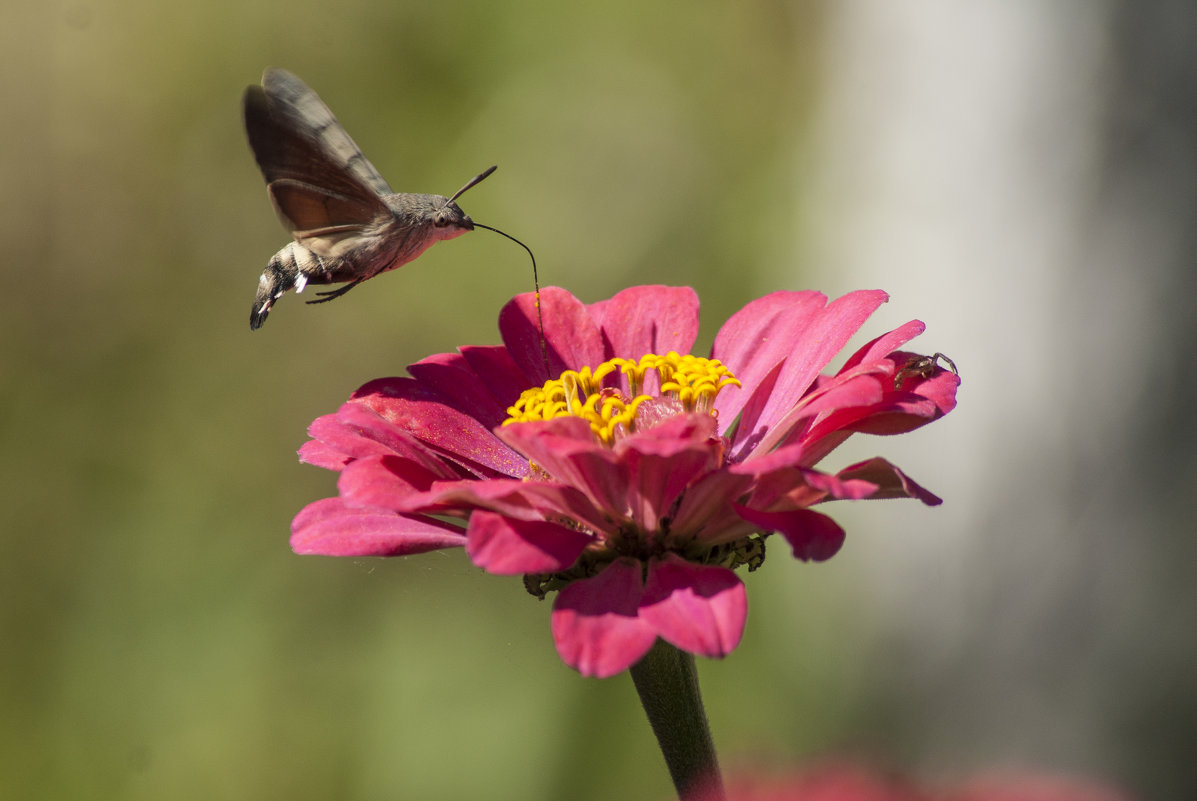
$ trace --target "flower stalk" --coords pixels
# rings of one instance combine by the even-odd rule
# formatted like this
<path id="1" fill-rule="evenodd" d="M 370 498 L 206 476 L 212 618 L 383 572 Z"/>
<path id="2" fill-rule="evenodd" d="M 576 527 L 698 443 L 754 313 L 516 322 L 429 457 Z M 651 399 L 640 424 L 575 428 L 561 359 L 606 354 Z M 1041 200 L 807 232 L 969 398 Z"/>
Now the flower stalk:
<path id="1" fill-rule="evenodd" d="M 725 797 L 715 751 L 701 697 L 693 654 L 681 650 L 658 638 L 644 658 L 630 668 L 632 679 L 664 757 L 680 801 L 701 798 L 705 801 L 722 801 Z"/>

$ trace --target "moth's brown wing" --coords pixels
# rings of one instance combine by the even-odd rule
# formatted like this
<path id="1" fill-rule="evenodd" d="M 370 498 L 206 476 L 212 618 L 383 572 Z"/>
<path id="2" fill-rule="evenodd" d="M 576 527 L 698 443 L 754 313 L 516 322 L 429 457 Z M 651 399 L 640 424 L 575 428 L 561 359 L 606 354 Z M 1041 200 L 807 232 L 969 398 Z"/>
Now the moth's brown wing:
<path id="1" fill-rule="evenodd" d="M 359 197 L 341 195 L 333 190 L 296 180 L 280 179 L 268 184 L 268 191 L 276 207 L 284 211 L 292 226 L 292 232 L 297 237 L 308 236 L 333 228 L 347 228 L 360 229 L 373 220 L 378 209 L 372 204 L 363 203 Z"/>
<path id="2" fill-rule="evenodd" d="M 292 235 L 295 240 L 322 258 L 335 259 L 348 257 L 359 248 L 369 249 L 376 239 L 385 235 L 389 226 L 394 224 L 393 214 L 387 208 L 380 212 L 362 204 L 358 198 L 340 195 L 330 190 L 290 179 L 280 179 L 269 184 L 268 190 L 276 209 L 292 226 Z"/>
<path id="3" fill-rule="evenodd" d="M 294 75 L 279 69 L 267 69 L 261 86 L 248 86 L 244 96 L 244 118 L 249 141 L 283 224 L 294 232 L 325 228 L 364 227 L 390 212 L 380 195 L 391 194 L 391 189 L 315 93 Z"/>

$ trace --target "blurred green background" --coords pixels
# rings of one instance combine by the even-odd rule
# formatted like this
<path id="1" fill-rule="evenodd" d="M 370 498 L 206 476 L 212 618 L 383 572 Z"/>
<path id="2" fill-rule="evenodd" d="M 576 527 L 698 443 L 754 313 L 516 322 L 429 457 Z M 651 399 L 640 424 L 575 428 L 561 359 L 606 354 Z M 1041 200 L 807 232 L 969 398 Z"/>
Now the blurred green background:
<path id="1" fill-rule="evenodd" d="M 289 520 L 304 504 L 335 492 L 334 475 L 296 462 L 308 422 L 336 408 L 357 385 L 458 345 L 497 343 L 497 310 L 532 283 L 524 251 L 484 231 L 435 247 L 418 261 L 331 304 L 309 308 L 287 296 L 252 336 L 246 322 L 258 274 L 287 237 L 275 220 L 240 126 L 240 94 L 269 64 L 289 68 L 315 88 L 396 191 L 449 193 L 493 162 L 501 169 L 461 202 L 471 217 L 520 237 L 536 251 L 542 279 L 594 302 L 632 283 L 692 284 L 703 300 L 705 346 L 721 320 L 752 298 L 778 288 L 883 286 L 896 296 L 868 337 L 919 314 L 939 326 L 925 350 L 948 350 L 966 373 L 961 409 L 937 435 L 900 451 L 869 442 L 860 455 L 888 454 L 937 492 L 979 467 L 954 449 L 970 442 L 969 393 L 1018 371 L 1018 355 L 978 347 L 969 373 L 968 307 L 985 301 L 965 288 L 934 294 L 956 271 L 923 274 L 921 289 L 863 271 L 815 272 L 809 228 L 834 205 L 805 181 L 825 151 L 813 146 L 829 91 L 828 56 L 869 3 L 848 14 L 818 2 L 565 3 L 261 2 L 150 3 L 140 0 L 9 2 L 3 7 L 2 226 L 6 282 L 0 304 L 4 532 L 0 553 L 0 797 L 122 799 L 665 799 L 671 786 L 628 677 L 584 681 L 558 661 L 548 631 L 548 611 L 513 581 L 483 575 L 458 552 L 390 560 L 297 558 L 287 546 Z M 836 514 L 850 531 L 849 548 L 826 565 L 798 565 L 780 551 L 749 581 L 751 617 L 743 644 L 730 660 L 699 665 L 717 743 L 726 762 L 783 765 L 823 753 L 863 754 L 906 769 L 966 770 L 1012 753 L 984 738 L 962 763 L 935 757 L 936 743 L 953 740 L 953 717 L 924 705 L 942 679 L 978 731 L 1014 684 L 969 707 L 968 653 L 985 634 L 983 620 L 926 644 L 890 629 L 872 544 L 924 530 L 923 545 L 963 534 L 927 528 L 941 510 L 905 507 Z M 1192 647 L 1154 654 L 1171 684 L 1136 721 L 1135 735 L 1040 752 L 1037 765 L 1095 772 L 1149 791 L 1197 787 L 1137 734 L 1155 728 L 1164 743 L 1191 729 L 1165 699 L 1191 706 L 1193 681 L 1182 678 Z M 1160 607 L 1149 599 L 1107 646 L 1119 654 L 1153 638 L 1133 632 Z M 909 584 L 976 567 L 934 558 L 902 563 Z M 886 127 L 846 121 L 867 142 L 884 140 Z M 931 675 L 911 653 L 949 653 Z M 1096 689 L 1127 686 L 1118 671 L 1091 678 Z M 1017 573 L 998 570 L 1005 591 L 1020 595 Z M 1075 726 L 1086 731 L 1103 708 L 1089 705 Z M 1009 505 L 963 508 L 977 520 Z M 990 647 L 1027 642 L 1018 628 Z M 1187 596 L 1175 631 L 1187 631 Z M 1162 515 L 1177 533 L 1185 518 Z"/>

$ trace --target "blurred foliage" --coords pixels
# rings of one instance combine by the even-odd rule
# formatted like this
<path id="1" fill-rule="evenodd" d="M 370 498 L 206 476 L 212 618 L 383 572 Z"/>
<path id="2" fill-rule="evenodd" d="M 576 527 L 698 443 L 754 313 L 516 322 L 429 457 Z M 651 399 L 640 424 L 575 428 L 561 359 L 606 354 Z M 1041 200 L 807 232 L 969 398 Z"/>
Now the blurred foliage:
<path id="1" fill-rule="evenodd" d="M 214 2 L 167 4 L 131 0 L 64 0 L 5 8 L 4 89 L 2 184 L 8 285 L 0 303 L 6 532 L 0 545 L 0 796 L 7 798 L 661 798 L 669 783 L 628 679 L 583 681 L 556 659 L 548 632 L 548 607 L 524 595 L 518 583 L 484 576 L 457 553 L 387 561 L 296 558 L 287 547 L 289 518 L 306 503 L 334 492 L 334 475 L 295 463 L 308 421 L 333 409 L 359 384 L 460 344 L 497 343 L 496 314 L 504 301 L 532 284 L 524 252 L 485 231 L 437 247 L 406 268 L 324 307 L 283 299 L 262 331 L 251 335 L 246 320 L 259 270 L 284 241 L 240 129 L 240 93 L 268 64 L 288 67 L 314 86 L 396 190 L 447 193 L 493 162 L 501 171 L 465 198 L 467 212 L 530 243 L 542 266 L 542 279 L 595 301 L 630 283 L 691 283 L 705 300 L 705 342 L 720 319 L 763 290 L 751 279 L 757 265 L 786 258 L 769 236 L 793 217 L 792 161 L 809 112 L 818 7 L 784 2 L 569 5 L 556 3 Z M 855 622 L 815 613 L 852 561 L 814 569 L 778 560 L 753 580 L 753 621 L 737 659 L 703 666 L 717 738 L 728 755 L 764 748 L 787 754 L 828 747 L 868 699 L 850 696 Z"/>

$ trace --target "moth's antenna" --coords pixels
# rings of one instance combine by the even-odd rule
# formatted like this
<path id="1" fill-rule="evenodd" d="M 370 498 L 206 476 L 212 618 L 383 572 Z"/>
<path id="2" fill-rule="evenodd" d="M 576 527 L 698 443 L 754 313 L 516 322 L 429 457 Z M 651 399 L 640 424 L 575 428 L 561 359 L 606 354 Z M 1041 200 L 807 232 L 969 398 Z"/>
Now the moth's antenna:
<path id="1" fill-rule="evenodd" d="M 448 203 L 453 203 L 463 194 L 468 190 L 476 185 L 488 177 L 497 169 L 497 165 L 494 165 L 473 178 L 469 181 L 451 197 L 449 198 Z"/>
<path id="2" fill-rule="evenodd" d="M 552 378 L 547 351 L 547 345 L 544 333 L 543 317 L 540 300 L 540 290 L 536 263 L 534 255 L 530 248 L 518 239 L 496 228 L 475 222 L 474 227 L 486 229 L 499 234 L 518 244 L 528 252 L 532 262 L 535 292 L 537 319 L 540 331 L 542 356 L 546 372 L 546 380 Z M 462 191 L 469 188 L 491 173 L 496 168 L 492 167 L 469 183 Z"/>

